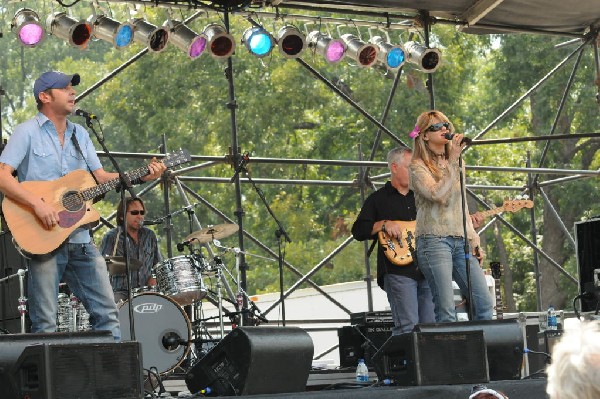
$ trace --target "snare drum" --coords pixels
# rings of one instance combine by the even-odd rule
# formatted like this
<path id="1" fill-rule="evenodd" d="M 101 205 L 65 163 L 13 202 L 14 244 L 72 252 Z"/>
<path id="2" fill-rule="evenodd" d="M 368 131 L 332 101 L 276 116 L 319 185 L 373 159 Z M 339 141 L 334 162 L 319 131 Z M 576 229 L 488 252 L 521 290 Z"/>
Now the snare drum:
<path id="1" fill-rule="evenodd" d="M 181 307 L 173 300 L 161 294 L 155 293 L 142 293 L 132 298 L 134 323 L 136 340 L 141 343 L 143 369 L 156 368 L 159 374 L 168 373 L 180 365 L 190 351 L 191 325 L 188 317 Z M 122 341 L 130 340 L 129 300 L 119 304 L 119 319 L 121 327 Z"/>
<path id="2" fill-rule="evenodd" d="M 182 306 L 190 304 L 205 297 L 207 292 L 202 279 L 201 268 L 195 257 L 184 255 L 168 259 L 155 265 L 153 269 L 156 278 L 159 291 L 167 295 L 177 301 Z"/>

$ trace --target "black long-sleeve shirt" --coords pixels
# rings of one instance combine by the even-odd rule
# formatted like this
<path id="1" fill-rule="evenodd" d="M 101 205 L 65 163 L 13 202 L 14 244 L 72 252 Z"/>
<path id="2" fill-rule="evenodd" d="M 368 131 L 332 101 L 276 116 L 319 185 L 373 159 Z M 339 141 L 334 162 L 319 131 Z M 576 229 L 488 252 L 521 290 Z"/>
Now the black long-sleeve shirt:
<path id="1" fill-rule="evenodd" d="M 356 240 L 361 241 L 372 239 L 377 240 L 377 234 L 372 235 L 371 232 L 374 224 L 379 221 L 384 220 L 395 220 L 412 221 L 416 219 L 417 210 L 415 204 L 415 199 L 413 191 L 409 191 L 407 195 L 403 195 L 396 190 L 388 180 L 385 186 L 372 193 L 365 201 L 357 218 L 352 227 L 352 235 Z M 422 274 L 417 268 L 414 262 L 405 266 L 399 266 L 395 265 L 388 260 L 381 245 L 377 244 L 378 248 L 377 253 L 377 283 L 383 290 L 383 277 L 385 273 L 405 275 L 416 280 L 424 278 Z"/>

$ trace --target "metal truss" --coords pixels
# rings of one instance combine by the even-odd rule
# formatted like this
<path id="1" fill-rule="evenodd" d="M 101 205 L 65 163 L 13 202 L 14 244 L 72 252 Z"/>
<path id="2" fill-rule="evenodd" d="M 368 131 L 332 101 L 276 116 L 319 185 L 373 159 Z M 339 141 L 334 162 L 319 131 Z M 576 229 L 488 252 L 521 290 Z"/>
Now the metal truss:
<path id="1" fill-rule="evenodd" d="M 600 171 L 544 168 L 549 141 L 560 137 L 552 137 L 555 130 L 585 47 L 592 44 L 596 66 L 596 74 L 600 76 L 600 64 L 598 60 L 598 42 L 597 35 L 585 37 L 580 45 L 475 136 L 474 141 L 481 139 L 495 126 L 572 59 L 576 60 L 549 135 L 543 138 L 547 143 L 538 167 L 528 165 L 522 167 L 467 166 L 467 170 L 479 171 L 522 173 L 528 175 L 528 184 L 518 186 L 468 185 L 468 193 L 485 208 L 491 209 L 490 205 L 481 200 L 473 191 L 510 190 L 527 194 L 533 198 L 539 195 L 549 206 L 549 200 L 543 189 L 549 186 L 586 178 L 598 178 Z M 354 187 L 359 189 L 361 198 L 365 198 L 368 191 L 383 183 L 389 174 L 369 176 L 371 169 L 385 167 L 387 163 L 374 161 L 382 135 L 385 134 L 400 145 L 405 145 L 397 135 L 384 125 L 402 72 L 398 72 L 381 116 L 377 118 L 371 115 L 313 67 L 301 59 L 296 59 L 299 64 L 351 106 L 354 110 L 372 123 L 377 129 L 373 146 L 367 159 L 350 160 L 287 159 L 273 158 L 252 158 L 251 163 L 304 165 L 309 164 L 343 166 L 358 171 L 358 178 L 345 181 L 299 180 L 268 178 L 254 178 L 255 183 L 267 184 L 317 185 L 327 187 Z M 187 183 L 229 183 L 229 179 L 192 175 L 199 170 L 205 170 L 217 165 L 226 164 L 237 165 L 240 159 L 240 153 L 236 125 L 236 109 L 235 86 L 233 80 L 233 58 L 227 61 L 226 76 L 229 82 L 228 105 L 231 121 L 231 144 L 232 152 L 221 157 L 193 155 L 192 159 L 200 164 L 169 173 L 165 178 L 175 182 L 178 194 L 190 205 L 188 196 L 192 197 L 225 222 L 239 224 L 238 244 L 243 253 L 245 240 L 250 240 L 270 256 L 277 256 L 276 252 L 263 243 L 243 228 L 243 219 L 242 185 L 249 183 L 248 179 L 239 176 L 235 179 L 236 219 L 231 218 L 193 190 Z M 304 275 L 289 262 L 284 261 L 284 266 L 300 278 L 282 294 L 282 298 L 263 312 L 267 314 L 280 305 L 283 300 L 306 282 L 347 314 L 351 312 L 310 279 L 328 262 L 341 252 L 354 240 L 349 236 L 339 246 L 317 263 Z M 540 278 L 538 255 L 546 259 L 572 282 L 577 284 L 577 279 L 566 271 L 536 244 L 536 237 L 529 238 L 501 216 L 497 215 L 480 230 L 485 231 L 497 219 L 517 235 L 523 242 L 534 250 L 534 269 L 538 288 L 537 306 L 540 311 L 542 300 L 539 285 Z M 146 54 L 148 50 L 143 50 L 77 97 L 77 102 L 96 90 L 130 65 Z M 368 288 L 368 308 L 373 311 L 371 270 L 365 243 L 365 278 Z M 189 1 L 114 1 L 122 3 L 157 4 L 173 7 L 190 5 Z M 431 109 L 435 109 L 434 77 L 429 73 L 427 86 Z M 165 214 L 170 214 L 169 204 L 172 194 L 169 189 L 169 184 L 163 184 Z M 423 27 L 427 43 L 429 39 L 430 18 L 425 12 L 419 16 L 424 23 Z M 115 153 L 115 157 L 146 158 L 162 154 Z M 245 291 L 247 265 L 242 254 L 240 284 Z M 565 177 L 540 182 L 540 176 L 545 174 L 560 175 Z M 172 243 L 171 230 L 167 229 L 168 257 L 172 256 Z M 531 232 L 537 231 L 533 209 L 531 215 Z M 142 190 L 141 195 L 158 186 L 157 181 Z M 229 12 L 223 12 L 225 24 L 229 30 Z M 559 213 L 550 206 L 552 216 L 560 221 Z M 202 229 L 202 223 L 194 215 L 194 224 Z M 226 293 L 235 301 L 234 294 L 229 287 Z M 567 234 L 568 229 L 561 220 L 561 227 Z M 585 137 L 598 137 L 600 133 L 592 133 Z M 574 239 L 568 233 L 569 242 L 573 245 Z M 167 152 L 165 139 L 163 152 Z M 190 19 L 200 15 L 198 11 Z"/>

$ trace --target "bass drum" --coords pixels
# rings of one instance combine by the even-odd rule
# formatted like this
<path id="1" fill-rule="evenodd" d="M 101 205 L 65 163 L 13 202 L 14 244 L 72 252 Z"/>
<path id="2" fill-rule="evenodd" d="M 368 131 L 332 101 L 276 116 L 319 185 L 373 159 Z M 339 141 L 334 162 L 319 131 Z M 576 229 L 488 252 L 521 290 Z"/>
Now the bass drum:
<path id="1" fill-rule="evenodd" d="M 132 300 L 135 332 L 136 341 L 141 343 L 143 368 L 149 370 L 154 368 L 161 375 L 170 372 L 180 365 L 190 351 L 191 325 L 188 317 L 181 307 L 173 300 L 161 294 L 148 292 L 134 296 Z M 122 341 L 131 340 L 129 310 L 129 300 L 119 303 L 119 319 L 121 327 Z"/>

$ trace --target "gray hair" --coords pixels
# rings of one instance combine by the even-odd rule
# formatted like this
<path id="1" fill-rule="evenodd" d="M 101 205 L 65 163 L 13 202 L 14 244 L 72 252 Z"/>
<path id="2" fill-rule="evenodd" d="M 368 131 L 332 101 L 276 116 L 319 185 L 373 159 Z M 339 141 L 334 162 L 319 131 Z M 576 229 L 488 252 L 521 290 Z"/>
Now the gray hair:
<path id="1" fill-rule="evenodd" d="M 581 322 L 566 330 L 558 343 L 553 347 L 552 356 L 552 363 L 547 367 L 548 383 L 546 391 L 551 399 L 595 399 L 600 398 L 600 353 L 600 323 L 596 321 Z"/>
<path id="2" fill-rule="evenodd" d="M 412 150 L 408 147 L 396 147 L 388 152 L 387 157 L 387 161 L 388 165 L 391 169 L 391 164 L 394 163 L 400 163 L 400 162 L 406 154 L 412 154 Z"/>

